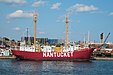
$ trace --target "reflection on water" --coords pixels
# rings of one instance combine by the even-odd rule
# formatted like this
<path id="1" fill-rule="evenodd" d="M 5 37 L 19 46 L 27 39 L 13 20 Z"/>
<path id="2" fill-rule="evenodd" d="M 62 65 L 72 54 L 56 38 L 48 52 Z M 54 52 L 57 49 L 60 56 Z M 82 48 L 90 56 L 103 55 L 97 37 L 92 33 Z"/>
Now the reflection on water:
<path id="1" fill-rule="evenodd" d="M 100 61 L 84 62 L 78 62 L 62 61 L 17 61 L 13 59 L 0 59 L 0 75 L 105 75 L 107 74 L 112 75 L 113 71 L 112 69 L 113 67 L 113 61 Z"/>
<path id="2" fill-rule="evenodd" d="M 53 62 L 49 61 L 45 61 L 44 63 L 43 61 L 42 68 L 43 74 L 47 74 L 49 71 L 49 74 L 55 73 L 53 74 L 57 73 L 55 74 L 72 74 L 73 72 L 74 67 L 72 66 L 74 66 L 73 62 L 66 62 L 62 61 L 64 62 L 58 61 L 51 61 Z"/>

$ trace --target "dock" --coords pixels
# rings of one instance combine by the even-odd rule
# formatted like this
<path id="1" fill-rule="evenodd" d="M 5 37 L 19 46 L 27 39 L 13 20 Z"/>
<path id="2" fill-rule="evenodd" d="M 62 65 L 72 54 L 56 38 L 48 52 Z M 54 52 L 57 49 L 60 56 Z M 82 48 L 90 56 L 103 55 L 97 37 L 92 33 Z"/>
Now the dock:
<path id="1" fill-rule="evenodd" d="M 113 57 L 94 57 L 95 60 L 113 60 Z"/>
<path id="2" fill-rule="evenodd" d="M 94 57 L 93 60 L 113 60 L 113 57 Z M 0 56 L 0 59 L 13 59 L 17 58 L 13 55 L 14 56 Z"/>
<path id="3" fill-rule="evenodd" d="M 14 56 L 0 56 L 0 59 L 13 59 L 17 57 Z"/>

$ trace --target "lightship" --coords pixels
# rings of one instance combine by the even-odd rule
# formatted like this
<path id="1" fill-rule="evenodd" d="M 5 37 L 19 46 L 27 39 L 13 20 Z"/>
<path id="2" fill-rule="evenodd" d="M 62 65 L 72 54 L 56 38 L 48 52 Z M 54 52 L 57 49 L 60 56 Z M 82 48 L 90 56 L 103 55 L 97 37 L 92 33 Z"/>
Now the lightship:
<path id="1" fill-rule="evenodd" d="M 34 18 L 34 45 L 32 46 L 22 46 L 20 45 L 19 49 L 15 49 L 11 50 L 13 55 L 17 56 L 16 57 L 16 59 L 25 59 L 34 60 L 38 60 L 45 61 L 43 60 L 50 61 L 48 60 L 54 61 L 63 60 L 61 61 L 68 60 L 74 61 L 78 60 L 76 61 L 80 60 L 84 61 L 89 60 L 91 59 L 92 53 L 94 49 L 95 48 L 85 48 L 83 49 L 75 50 L 74 46 L 70 46 L 68 40 L 68 25 L 69 21 L 68 20 L 68 16 L 66 16 L 66 22 L 65 20 L 66 26 L 66 42 L 64 47 L 60 47 L 60 48 L 48 46 L 39 47 L 39 45 L 37 48 L 36 43 L 36 29 L 37 17 L 37 13 L 35 12 L 33 16 Z"/>

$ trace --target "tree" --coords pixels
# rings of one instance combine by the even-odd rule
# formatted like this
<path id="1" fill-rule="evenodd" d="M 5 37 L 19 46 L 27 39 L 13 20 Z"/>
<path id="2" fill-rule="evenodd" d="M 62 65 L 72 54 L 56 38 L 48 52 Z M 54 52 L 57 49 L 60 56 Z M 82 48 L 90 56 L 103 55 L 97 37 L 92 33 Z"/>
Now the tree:
<path id="1" fill-rule="evenodd" d="M 2 38 L 6 41 L 9 41 L 9 38 L 5 37 Z"/>

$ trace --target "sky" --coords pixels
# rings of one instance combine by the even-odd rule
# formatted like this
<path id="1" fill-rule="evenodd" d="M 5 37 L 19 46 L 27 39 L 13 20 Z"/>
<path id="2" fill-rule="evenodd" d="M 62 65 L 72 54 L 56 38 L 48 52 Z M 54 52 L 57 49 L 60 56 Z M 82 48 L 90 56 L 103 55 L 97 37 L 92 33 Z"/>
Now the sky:
<path id="1" fill-rule="evenodd" d="M 13 39 L 20 40 L 22 36 L 26 36 L 27 34 L 26 28 L 27 29 L 28 27 L 29 36 L 33 36 L 33 30 L 34 26 L 33 19 L 33 13 L 36 12 L 37 12 L 37 37 L 40 38 L 60 39 L 65 39 L 65 19 L 66 15 L 68 16 L 69 20 L 69 40 L 74 41 L 83 41 L 84 39 L 88 40 L 87 37 L 89 32 L 89 35 L 90 41 L 94 41 L 99 42 L 100 40 L 100 34 L 103 33 L 105 38 L 109 32 L 111 33 L 107 41 L 112 42 L 113 42 L 113 0 L 0 0 L 0 37 L 7 37 L 11 39 Z"/>

